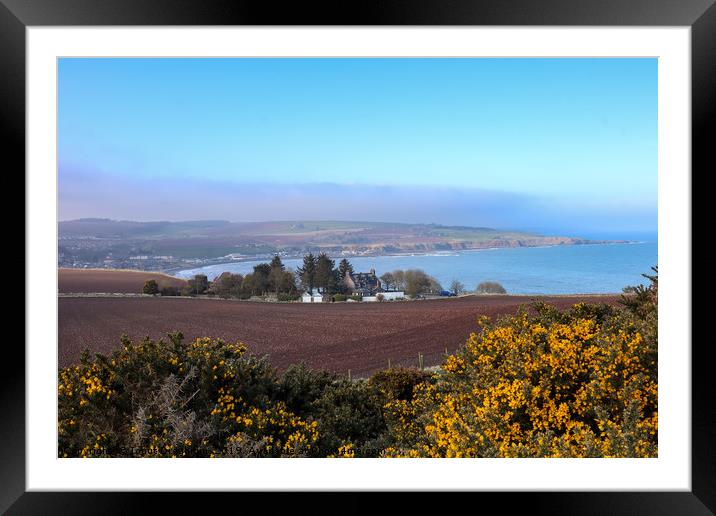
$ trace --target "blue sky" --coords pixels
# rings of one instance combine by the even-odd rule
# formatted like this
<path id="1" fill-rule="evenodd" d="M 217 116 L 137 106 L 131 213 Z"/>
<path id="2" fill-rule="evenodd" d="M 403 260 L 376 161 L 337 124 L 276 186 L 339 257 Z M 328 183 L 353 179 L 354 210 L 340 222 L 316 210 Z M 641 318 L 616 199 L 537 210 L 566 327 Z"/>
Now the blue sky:
<path id="1" fill-rule="evenodd" d="M 60 219 L 94 216 L 140 220 L 176 220 L 217 218 L 229 220 L 349 219 L 484 225 L 549 231 L 650 231 L 656 229 L 657 179 L 657 59 L 73 59 L 59 60 L 59 117 L 58 122 Z"/>

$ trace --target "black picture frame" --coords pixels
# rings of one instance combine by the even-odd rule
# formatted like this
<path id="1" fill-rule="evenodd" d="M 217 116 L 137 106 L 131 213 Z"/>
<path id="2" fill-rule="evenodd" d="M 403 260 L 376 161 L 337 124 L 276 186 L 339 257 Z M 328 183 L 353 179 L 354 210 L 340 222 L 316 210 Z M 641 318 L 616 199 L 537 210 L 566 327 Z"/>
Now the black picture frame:
<path id="1" fill-rule="evenodd" d="M 337 2 L 291 3 L 280 7 L 268 2 L 235 0 L 0 0 L 0 106 L 7 173 L 25 169 L 25 31 L 28 26 L 107 25 L 462 25 L 691 26 L 692 118 L 692 179 L 705 176 L 712 167 L 710 134 L 714 133 L 716 102 L 716 7 L 713 0 L 588 0 L 512 0 L 508 1 L 434 0 L 355 0 L 349 4 Z M 501 505 L 508 496 L 511 509 L 522 504 L 530 513 L 599 514 L 713 514 L 716 510 L 716 414 L 708 353 L 709 340 L 691 344 L 692 368 L 692 490 L 688 492 L 606 492 L 474 493 L 482 503 L 494 497 Z M 145 513 L 149 497 L 160 497 L 164 512 L 185 512 L 186 494 L 25 492 L 25 382 L 24 353 L 19 353 L 11 369 L 5 361 L 0 399 L 0 514 L 74 514 Z M 375 507 L 365 496 L 351 495 L 352 501 L 338 501 L 341 512 L 367 512 Z M 404 513 L 423 505 L 422 496 L 412 495 L 402 502 Z M 702 310 L 692 299 L 692 313 Z M 248 502 L 246 493 L 241 493 L 243 507 Z M 220 494 L 218 500 L 224 499 L 232 494 Z"/>

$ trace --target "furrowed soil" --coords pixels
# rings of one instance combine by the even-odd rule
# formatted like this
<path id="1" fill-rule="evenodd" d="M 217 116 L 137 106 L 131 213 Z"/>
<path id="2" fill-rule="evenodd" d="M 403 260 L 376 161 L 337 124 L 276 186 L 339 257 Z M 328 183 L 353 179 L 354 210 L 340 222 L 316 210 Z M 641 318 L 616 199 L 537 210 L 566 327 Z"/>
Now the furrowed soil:
<path id="1" fill-rule="evenodd" d="M 59 293 L 127 293 L 141 294 L 145 281 L 155 280 L 160 287 L 167 286 L 181 287 L 186 285 L 186 281 L 162 273 L 126 270 L 98 269 L 58 269 L 58 287 Z"/>
<path id="2" fill-rule="evenodd" d="M 106 354 L 120 347 L 120 336 L 125 333 L 136 340 L 144 337 L 165 338 L 168 332 L 181 331 L 187 340 L 205 336 L 222 338 L 228 341 L 242 341 L 253 354 L 269 356 L 271 363 L 282 370 L 291 364 L 305 362 L 308 366 L 345 374 L 350 370 L 354 377 L 365 376 L 388 365 L 418 366 L 418 354 L 424 355 L 424 367 L 439 365 L 445 352 L 454 353 L 477 328 L 477 315 L 496 316 L 515 313 L 520 305 L 542 300 L 563 309 L 579 302 L 615 304 L 620 296 L 470 296 L 446 299 L 376 303 L 269 303 L 187 298 L 107 298 L 59 297 L 59 366 L 64 367 L 78 362 L 83 349 Z"/>

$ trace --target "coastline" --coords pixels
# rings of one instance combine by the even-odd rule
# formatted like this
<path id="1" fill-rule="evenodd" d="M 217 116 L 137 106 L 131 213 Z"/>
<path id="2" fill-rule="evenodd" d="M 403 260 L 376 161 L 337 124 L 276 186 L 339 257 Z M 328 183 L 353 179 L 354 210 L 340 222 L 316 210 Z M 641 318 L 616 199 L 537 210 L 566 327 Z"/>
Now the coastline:
<path id="1" fill-rule="evenodd" d="M 471 290 L 481 281 L 499 281 L 512 296 L 540 296 L 547 295 L 564 296 L 621 294 L 623 287 L 643 283 L 642 275 L 658 261 L 656 242 L 644 241 L 641 245 L 635 240 L 631 241 L 570 245 L 526 246 L 517 248 L 497 247 L 450 251 L 397 253 L 356 256 L 345 256 L 359 270 L 377 269 L 379 273 L 400 269 L 421 269 L 433 276 L 445 287 L 456 278 Z M 155 274 L 160 278 L 185 281 L 196 274 L 206 274 L 210 280 L 222 272 L 248 273 L 254 265 L 268 261 L 270 257 L 250 257 L 207 264 L 193 264 L 187 267 L 160 270 L 144 269 L 90 267 L 84 268 L 63 267 L 59 270 L 76 271 L 82 270 L 99 273 L 115 271 L 119 274 L 126 272 L 128 279 L 134 273 Z M 292 270 L 301 265 L 301 256 L 282 256 L 285 265 Z M 90 285 L 86 292 L 113 292 L 104 285 L 96 289 Z"/>
<path id="2" fill-rule="evenodd" d="M 515 249 L 539 249 L 561 247 L 592 246 L 601 245 L 621 245 L 644 244 L 648 241 L 615 240 L 613 241 L 605 240 L 603 241 L 593 241 L 568 244 L 533 245 L 517 246 L 494 246 L 459 249 L 440 251 L 418 252 L 394 253 L 382 254 L 384 253 L 331 256 L 332 259 L 353 259 L 374 258 L 427 257 L 457 256 L 463 253 Z M 206 264 L 198 267 L 175 269 L 176 268 L 165 269 L 164 273 L 186 271 L 222 265 L 228 265 L 236 263 L 257 262 L 268 259 L 255 256 L 247 256 L 228 261 L 224 261 Z M 286 255 L 281 256 L 282 260 L 299 260 L 303 258 L 303 255 Z"/>

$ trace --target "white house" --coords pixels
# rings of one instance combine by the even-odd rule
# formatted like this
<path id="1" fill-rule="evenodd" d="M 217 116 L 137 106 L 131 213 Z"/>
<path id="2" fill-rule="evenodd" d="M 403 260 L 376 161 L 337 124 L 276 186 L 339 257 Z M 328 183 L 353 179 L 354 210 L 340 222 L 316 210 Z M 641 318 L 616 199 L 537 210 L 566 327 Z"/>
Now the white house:
<path id="1" fill-rule="evenodd" d="M 318 289 L 314 288 L 311 292 L 304 292 L 302 295 L 302 302 L 306 302 L 310 303 L 315 302 L 319 302 L 319 303 L 323 301 L 323 294 L 319 293 Z"/>
<path id="2" fill-rule="evenodd" d="M 404 298 L 405 296 L 403 291 L 382 291 L 373 296 L 365 296 L 361 299 L 365 302 L 377 302 L 378 300 L 377 296 L 382 295 L 384 300 L 387 301 Z"/>

